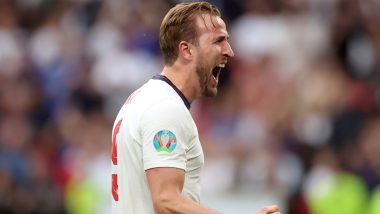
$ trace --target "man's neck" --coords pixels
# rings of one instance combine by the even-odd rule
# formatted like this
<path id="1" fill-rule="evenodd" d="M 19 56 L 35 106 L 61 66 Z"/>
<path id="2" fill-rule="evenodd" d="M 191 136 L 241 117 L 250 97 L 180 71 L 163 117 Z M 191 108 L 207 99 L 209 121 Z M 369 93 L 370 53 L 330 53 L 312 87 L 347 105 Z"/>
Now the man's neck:
<path id="1" fill-rule="evenodd" d="M 196 82 L 195 78 L 194 73 L 187 69 L 180 66 L 174 64 L 170 66 L 166 65 L 165 65 L 161 74 L 167 77 L 183 94 L 190 103 L 199 97 L 197 90 Z"/>

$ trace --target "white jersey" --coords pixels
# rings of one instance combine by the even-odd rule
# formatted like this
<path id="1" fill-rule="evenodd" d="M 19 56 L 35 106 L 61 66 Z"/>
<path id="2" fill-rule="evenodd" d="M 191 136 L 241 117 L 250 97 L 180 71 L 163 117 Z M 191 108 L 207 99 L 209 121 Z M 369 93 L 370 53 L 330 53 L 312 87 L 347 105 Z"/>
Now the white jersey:
<path id="1" fill-rule="evenodd" d="M 112 137 L 112 212 L 115 214 L 137 214 L 154 213 L 154 210 L 145 172 L 148 169 L 158 167 L 173 167 L 185 170 L 185 180 L 182 194 L 186 197 L 194 201 L 199 203 L 200 199 L 200 175 L 204 160 L 203 152 L 200 143 L 196 126 L 188 109 L 191 106 L 181 92 L 166 77 L 157 75 L 132 94 L 121 109 L 114 123 Z"/>

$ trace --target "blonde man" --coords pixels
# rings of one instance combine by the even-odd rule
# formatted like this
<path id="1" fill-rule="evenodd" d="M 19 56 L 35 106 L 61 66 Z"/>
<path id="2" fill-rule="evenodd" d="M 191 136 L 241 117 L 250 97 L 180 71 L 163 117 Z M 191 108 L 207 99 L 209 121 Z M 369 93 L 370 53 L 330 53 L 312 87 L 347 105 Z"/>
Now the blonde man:
<path id="1" fill-rule="evenodd" d="M 233 57 L 234 53 L 228 41 L 229 36 L 219 11 L 215 6 L 205 2 L 180 3 L 167 12 L 162 22 L 160 29 L 160 44 L 164 59 L 165 65 L 160 75 L 155 76 L 132 94 L 121 109 L 115 121 L 112 139 L 112 177 L 113 213 L 117 214 L 174 213 L 218 213 L 200 204 L 200 180 L 201 170 L 204 163 L 204 157 L 196 126 L 189 111 L 191 102 L 202 96 L 216 96 L 220 71 L 226 66 L 228 58 Z M 259 213 L 279 213 L 277 206 L 269 206 L 263 208 Z"/>

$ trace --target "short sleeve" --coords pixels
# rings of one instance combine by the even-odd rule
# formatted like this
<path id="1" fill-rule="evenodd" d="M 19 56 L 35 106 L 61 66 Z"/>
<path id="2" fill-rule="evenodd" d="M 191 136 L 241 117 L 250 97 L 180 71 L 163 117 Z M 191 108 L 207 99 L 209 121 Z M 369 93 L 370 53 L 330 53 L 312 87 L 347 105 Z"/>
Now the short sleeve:
<path id="1" fill-rule="evenodd" d="M 186 156 L 187 146 L 189 139 L 187 139 L 186 124 L 187 116 L 185 108 L 172 100 L 164 100 L 148 109 L 141 118 L 141 125 L 140 129 L 142 144 L 144 170 L 159 167 L 172 167 L 186 170 Z"/>

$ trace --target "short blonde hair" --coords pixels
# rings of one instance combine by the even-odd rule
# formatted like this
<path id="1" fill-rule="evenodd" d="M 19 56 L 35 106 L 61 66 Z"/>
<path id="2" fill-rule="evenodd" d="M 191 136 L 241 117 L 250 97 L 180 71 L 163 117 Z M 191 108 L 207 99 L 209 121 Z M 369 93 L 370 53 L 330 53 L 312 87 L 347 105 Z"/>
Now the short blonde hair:
<path id="1" fill-rule="evenodd" d="M 185 41 L 189 42 L 193 44 L 197 44 L 198 40 L 198 36 L 195 23 L 195 19 L 197 15 L 206 14 L 221 17 L 220 11 L 213 5 L 207 2 L 195 2 L 191 3 L 182 3 L 178 4 L 169 10 L 162 22 L 160 28 L 160 33 L 159 37 L 160 41 L 160 47 L 166 64 L 170 65 L 174 63 L 178 56 L 178 45 L 181 41 Z"/>

